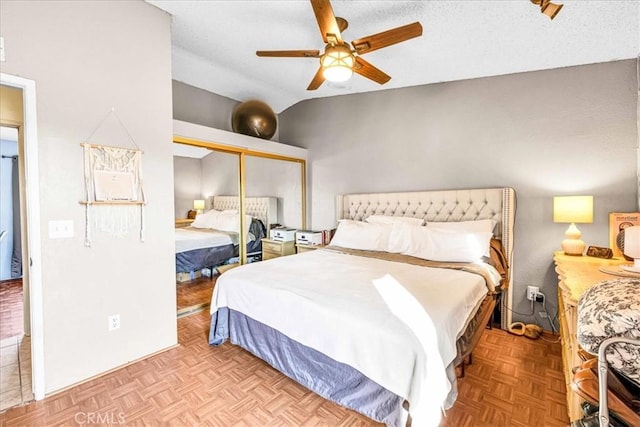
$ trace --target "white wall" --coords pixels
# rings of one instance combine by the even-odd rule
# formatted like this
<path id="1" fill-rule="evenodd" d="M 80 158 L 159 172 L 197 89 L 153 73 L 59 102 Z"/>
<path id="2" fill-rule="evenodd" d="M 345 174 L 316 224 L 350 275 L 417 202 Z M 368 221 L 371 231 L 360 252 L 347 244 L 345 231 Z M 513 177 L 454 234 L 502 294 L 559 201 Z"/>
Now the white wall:
<path id="1" fill-rule="evenodd" d="M 6 60 L 2 65 L 2 72 L 35 80 L 37 97 L 42 253 L 44 319 L 45 391 L 49 393 L 176 344 L 175 270 L 173 244 L 171 61 L 170 16 L 143 1 L 93 2 L 4 2 L 0 4 L 0 30 L 5 40 Z M 146 200 L 145 215 L 146 241 L 140 243 L 136 227 L 122 238 L 95 231 L 91 249 L 84 246 L 84 207 L 78 203 L 84 198 L 82 142 L 110 145 L 134 148 L 127 131 L 143 152 L 142 167 Z M 73 220 L 74 238 L 51 240 L 47 238 L 49 220 Z M 121 314 L 121 329 L 108 332 L 107 317 L 113 314 Z M 113 106 L 128 131 L 123 130 L 113 116 L 91 135 Z"/>
<path id="2" fill-rule="evenodd" d="M 510 186 L 515 188 L 517 196 L 515 251 L 514 309 L 522 313 L 529 312 L 529 302 L 525 300 L 526 285 L 538 285 L 546 295 L 549 311 L 555 313 L 557 282 L 551 254 L 559 248 L 568 224 L 555 224 L 552 220 L 552 199 L 554 195 L 594 194 L 595 223 L 580 225 L 585 243 L 608 247 L 608 212 L 635 211 L 637 207 L 636 150 L 638 145 L 637 108 L 638 87 L 635 60 L 623 61 L 438 84 L 303 101 L 280 114 L 280 138 L 309 149 L 309 163 L 311 226 L 317 230 L 335 226 L 335 195 L 343 193 Z M 515 314 L 514 319 L 533 320 Z"/>

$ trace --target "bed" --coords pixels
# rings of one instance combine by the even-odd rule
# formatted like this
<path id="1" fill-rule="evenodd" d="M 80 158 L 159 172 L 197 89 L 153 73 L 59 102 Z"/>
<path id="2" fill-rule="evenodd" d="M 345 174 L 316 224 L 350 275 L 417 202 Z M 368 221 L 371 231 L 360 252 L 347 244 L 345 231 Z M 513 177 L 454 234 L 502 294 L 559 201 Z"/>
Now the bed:
<path id="1" fill-rule="evenodd" d="M 324 397 L 390 426 L 417 425 L 423 426 L 438 425 L 442 409 L 450 407 L 457 396 L 456 369 L 472 351 L 493 312 L 500 295 L 506 293 L 513 273 L 512 259 L 515 194 L 512 188 L 345 195 L 337 197 L 337 219 L 341 221 L 331 246 L 326 248 L 248 265 L 227 272 L 218 279 L 211 303 L 210 345 L 220 345 L 227 340 L 246 349 L 296 381 Z M 344 241 L 343 223 L 357 228 L 377 217 L 422 219 L 426 226 L 410 226 L 412 235 L 437 236 L 455 240 L 468 234 L 484 236 L 488 233 L 450 233 L 445 227 L 490 222 L 493 226 L 490 251 L 500 263 L 435 261 L 416 256 L 420 250 L 433 250 L 433 244 L 400 253 L 373 248 L 346 247 L 334 243 Z M 464 253 L 465 247 L 457 247 L 457 251 Z M 389 230 L 385 224 L 378 229 Z"/>
<path id="2" fill-rule="evenodd" d="M 191 227 L 175 228 L 176 268 L 176 273 L 192 273 L 207 268 L 211 269 L 228 262 L 239 255 L 238 250 L 239 240 L 237 232 Z M 247 250 L 248 257 L 261 255 L 261 239 L 267 236 L 267 231 L 271 224 L 277 223 L 277 199 L 273 197 L 250 197 L 245 199 L 245 205 L 248 229 Z M 219 212 L 230 211 L 239 211 L 239 200 L 237 196 L 213 196 L 208 201 L 209 208 Z"/>

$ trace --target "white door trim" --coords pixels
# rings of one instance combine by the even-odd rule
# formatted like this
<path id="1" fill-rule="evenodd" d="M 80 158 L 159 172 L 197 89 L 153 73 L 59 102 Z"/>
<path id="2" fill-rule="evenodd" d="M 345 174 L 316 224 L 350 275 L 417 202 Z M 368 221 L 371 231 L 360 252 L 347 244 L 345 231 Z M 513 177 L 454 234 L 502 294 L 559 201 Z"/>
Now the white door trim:
<path id="1" fill-rule="evenodd" d="M 11 75 L 0 73 L 0 84 L 19 88 L 23 90 L 24 124 L 24 139 L 26 196 L 27 236 L 27 243 L 28 259 L 23 262 L 28 265 L 29 271 L 30 303 L 32 380 L 34 396 L 37 401 L 45 398 L 44 354 L 43 299 L 41 260 L 41 248 L 39 188 L 38 141 L 37 135 L 36 90 L 35 81 Z"/>

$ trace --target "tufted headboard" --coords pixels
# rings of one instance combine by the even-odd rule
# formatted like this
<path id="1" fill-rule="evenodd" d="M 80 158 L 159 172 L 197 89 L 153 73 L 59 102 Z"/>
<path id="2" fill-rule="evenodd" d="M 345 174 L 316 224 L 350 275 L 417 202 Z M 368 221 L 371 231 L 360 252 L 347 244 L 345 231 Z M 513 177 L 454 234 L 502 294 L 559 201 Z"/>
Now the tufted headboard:
<path id="1" fill-rule="evenodd" d="M 267 232 L 270 228 L 270 224 L 277 223 L 278 214 L 277 201 L 277 197 L 246 197 L 245 202 L 246 214 L 258 219 L 265 225 Z M 239 200 L 238 196 L 213 196 L 209 198 L 209 208 L 217 210 L 226 210 L 235 209 L 239 211 Z"/>
<path id="2" fill-rule="evenodd" d="M 509 266 L 509 281 L 513 284 L 513 238 L 516 204 L 514 188 L 505 187 L 503 188 L 448 190 L 338 195 L 336 201 L 337 219 L 363 220 L 372 215 L 402 216 L 422 218 L 427 222 L 451 222 L 486 219 L 493 219 L 497 221 L 493 236 L 501 240 Z M 502 300 L 503 307 L 501 325 L 505 330 L 511 323 L 512 291 L 513 286 L 509 286 Z"/>

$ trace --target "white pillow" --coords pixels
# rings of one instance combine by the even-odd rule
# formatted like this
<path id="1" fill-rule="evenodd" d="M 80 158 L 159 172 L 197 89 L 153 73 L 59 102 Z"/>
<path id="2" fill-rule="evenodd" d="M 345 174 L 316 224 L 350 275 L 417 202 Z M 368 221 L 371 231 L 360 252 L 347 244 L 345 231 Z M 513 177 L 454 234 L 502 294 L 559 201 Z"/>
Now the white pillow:
<path id="1" fill-rule="evenodd" d="M 220 212 L 215 210 L 211 210 L 198 215 L 197 215 L 195 219 L 190 226 L 197 228 L 211 228 L 211 224 L 215 221 Z"/>
<path id="2" fill-rule="evenodd" d="M 216 230 L 239 233 L 240 229 L 240 217 L 237 213 L 232 213 L 224 211 L 218 214 L 216 218 L 211 224 L 211 228 Z M 246 215 L 245 216 L 247 231 L 252 221 L 252 216 Z"/>
<path id="3" fill-rule="evenodd" d="M 493 219 L 485 219 L 481 220 L 466 221 L 452 222 L 429 222 L 425 225 L 434 229 L 453 231 L 476 232 L 489 232 L 493 233 L 497 221 Z M 488 247 L 484 256 L 490 257 L 490 250 Z"/>
<path id="4" fill-rule="evenodd" d="M 391 230 L 391 225 L 373 224 L 361 221 L 345 220 L 340 220 L 336 232 L 329 245 L 353 249 L 379 251 L 386 251 L 388 246 L 389 237 Z"/>
<path id="5" fill-rule="evenodd" d="M 399 222 L 392 225 L 388 243 L 387 251 L 393 253 L 404 253 L 410 250 L 413 239 L 421 239 L 422 237 L 420 230 L 424 229 L 425 227 L 408 223 Z"/>
<path id="6" fill-rule="evenodd" d="M 489 232 L 493 233 L 497 221 L 493 219 L 485 219 L 481 220 L 452 222 L 429 222 L 425 225 L 429 227 L 436 228 L 443 230 L 475 232 Z"/>
<path id="7" fill-rule="evenodd" d="M 411 248 L 403 254 L 434 261 L 449 262 L 475 262 L 481 260 L 485 253 L 489 250 L 490 240 L 493 235 L 491 232 L 464 232 L 458 231 L 440 230 L 427 227 L 421 227 L 421 229 L 415 230 L 412 236 Z"/>
<path id="8" fill-rule="evenodd" d="M 382 224 L 393 224 L 402 223 L 416 225 L 420 226 L 424 224 L 424 219 L 420 218 L 407 217 L 391 216 L 377 215 L 373 215 L 366 218 L 365 221 L 369 223 Z"/>
<path id="9" fill-rule="evenodd" d="M 224 213 L 220 213 L 216 218 L 216 220 L 212 223 L 210 228 L 223 231 L 235 232 L 239 232 L 240 223 L 240 219 L 238 214 Z"/>

